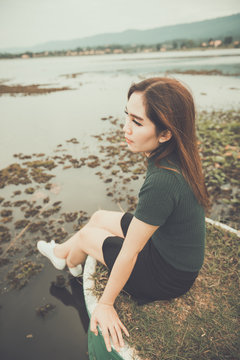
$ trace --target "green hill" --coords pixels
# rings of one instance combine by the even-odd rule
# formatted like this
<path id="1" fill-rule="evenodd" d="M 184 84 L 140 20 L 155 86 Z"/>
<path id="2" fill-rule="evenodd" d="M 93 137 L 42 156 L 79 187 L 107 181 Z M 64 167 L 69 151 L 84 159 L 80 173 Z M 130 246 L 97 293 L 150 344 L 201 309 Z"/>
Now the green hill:
<path id="1" fill-rule="evenodd" d="M 203 40 L 207 40 L 210 38 L 219 39 L 223 40 L 225 36 L 231 36 L 235 39 L 240 39 L 240 13 L 234 15 L 218 18 L 196 22 L 155 28 L 146 30 L 128 30 L 117 33 L 108 33 L 66 41 L 52 41 L 26 48 L 10 49 L 0 49 L 0 52 L 19 52 L 30 51 L 34 52 L 64 50 L 76 49 L 78 47 L 92 47 L 96 46 L 117 44 L 120 45 L 133 45 L 142 44 L 147 45 L 161 43 L 168 41 L 180 39 Z"/>

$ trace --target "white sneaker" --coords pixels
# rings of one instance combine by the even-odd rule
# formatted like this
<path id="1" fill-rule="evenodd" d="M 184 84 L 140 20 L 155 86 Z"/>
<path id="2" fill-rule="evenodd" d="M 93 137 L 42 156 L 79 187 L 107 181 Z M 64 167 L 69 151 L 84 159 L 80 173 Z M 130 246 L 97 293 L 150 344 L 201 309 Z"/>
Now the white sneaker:
<path id="1" fill-rule="evenodd" d="M 74 277 L 78 277 L 81 276 L 82 272 L 82 265 L 80 264 L 76 266 L 71 268 L 69 266 L 68 268 L 70 272 Z"/>
<path id="2" fill-rule="evenodd" d="M 53 250 L 56 245 L 54 240 L 51 240 L 51 242 L 48 242 L 41 240 L 37 242 L 37 247 L 40 253 L 45 256 L 51 261 L 55 268 L 59 270 L 63 270 L 65 268 L 66 264 L 66 260 L 55 256 Z"/>

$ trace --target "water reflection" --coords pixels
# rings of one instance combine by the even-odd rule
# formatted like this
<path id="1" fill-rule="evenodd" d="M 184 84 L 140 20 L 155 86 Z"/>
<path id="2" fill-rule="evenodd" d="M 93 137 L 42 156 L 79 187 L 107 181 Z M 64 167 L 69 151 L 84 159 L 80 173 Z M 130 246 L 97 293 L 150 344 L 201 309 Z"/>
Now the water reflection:
<path id="1" fill-rule="evenodd" d="M 52 283 L 49 290 L 50 294 L 62 302 L 64 305 L 72 307 L 76 309 L 77 311 L 82 324 L 86 334 L 88 330 L 89 320 L 89 319 L 85 305 L 83 290 L 82 282 L 78 279 L 72 277 L 69 281 L 69 286 L 70 284 L 71 291 L 68 290 L 65 286 L 63 287 L 59 286 L 55 283 Z"/>

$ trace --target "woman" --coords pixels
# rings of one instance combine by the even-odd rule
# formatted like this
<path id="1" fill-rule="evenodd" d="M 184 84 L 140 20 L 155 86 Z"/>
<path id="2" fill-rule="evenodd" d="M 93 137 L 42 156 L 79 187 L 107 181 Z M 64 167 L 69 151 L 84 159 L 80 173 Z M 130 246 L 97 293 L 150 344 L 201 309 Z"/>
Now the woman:
<path id="1" fill-rule="evenodd" d="M 193 284 L 203 263 L 204 254 L 205 224 L 204 208 L 208 207 L 208 196 L 205 186 L 197 144 L 195 128 L 195 112 L 193 98 L 187 89 L 177 80 L 169 78 L 151 78 L 130 86 L 126 111 L 126 122 L 123 129 L 130 151 L 144 153 L 148 161 L 148 167 L 145 181 L 140 190 L 138 203 L 135 214 L 107 211 L 96 211 L 87 225 L 66 242 L 59 245 L 42 241 L 38 243 L 38 250 L 50 259 L 57 268 L 62 269 L 67 264 L 71 273 L 76 276 L 81 273 L 81 266 L 89 254 L 108 267 L 111 271 L 106 287 L 91 317 L 91 329 L 97 336 L 97 325 L 100 325 L 107 349 L 111 352 L 109 334 L 117 351 L 123 344 L 122 331 L 129 337 L 128 331 L 119 319 L 114 307 L 114 301 L 123 288 L 127 291 L 141 304 L 156 300 L 176 298 L 187 292 Z"/>

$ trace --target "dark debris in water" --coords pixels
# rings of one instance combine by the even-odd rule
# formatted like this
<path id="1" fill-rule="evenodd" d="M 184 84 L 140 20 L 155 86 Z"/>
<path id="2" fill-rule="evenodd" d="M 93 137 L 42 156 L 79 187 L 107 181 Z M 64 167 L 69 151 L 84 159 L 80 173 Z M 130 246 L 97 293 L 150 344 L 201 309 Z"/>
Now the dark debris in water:
<path id="1" fill-rule="evenodd" d="M 38 168 L 32 168 L 30 174 L 35 182 L 40 183 L 46 183 L 52 178 L 56 176 L 54 175 L 45 173 L 42 169 Z"/>
<path id="2" fill-rule="evenodd" d="M 52 183 L 47 183 L 45 186 L 46 191 L 47 190 L 50 190 L 52 186 Z"/>
<path id="3" fill-rule="evenodd" d="M 54 208 L 55 206 L 59 206 L 62 202 L 63 201 L 57 201 L 53 203 Z"/>
<path id="4" fill-rule="evenodd" d="M 7 217 L 12 215 L 12 210 L 9 210 L 5 209 L 1 211 L 0 214 L 2 217 Z"/>
<path id="5" fill-rule="evenodd" d="M 36 233 L 34 232 L 40 231 L 42 230 L 43 232 L 46 228 L 47 222 L 45 221 L 40 221 L 42 220 L 31 223 L 28 229 L 31 233 Z"/>
<path id="6" fill-rule="evenodd" d="M 19 253 L 21 253 L 22 249 L 20 247 L 16 246 L 11 246 L 7 251 L 8 256 L 12 257 Z"/>
<path id="7" fill-rule="evenodd" d="M 1 257 L 0 258 L 0 267 L 4 266 L 10 263 L 11 262 L 9 258 L 10 257 L 3 257 L 5 258 Z"/>
<path id="8" fill-rule="evenodd" d="M 71 212 L 69 213 L 63 213 L 63 215 L 65 219 L 66 222 L 72 222 L 76 220 L 78 216 L 78 212 Z"/>
<path id="9" fill-rule="evenodd" d="M 13 192 L 13 196 L 16 196 L 21 194 L 22 192 L 19 190 Z"/>
<path id="10" fill-rule="evenodd" d="M 57 166 L 52 160 L 47 161 L 40 161 L 28 162 L 24 163 L 28 167 L 24 167 L 17 163 L 12 164 L 5 168 L 0 171 L 0 188 L 3 188 L 8 185 L 12 184 L 17 185 L 21 184 L 24 185 L 32 183 L 32 181 L 39 183 L 45 183 L 47 182 L 56 175 L 51 174 L 46 174 L 41 167 L 46 168 L 50 170 Z M 32 194 L 30 187 L 28 193 Z M 28 172 L 30 168 L 30 173 Z"/>
<path id="11" fill-rule="evenodd" d="M 47 203 L 51 200 L 50 199 L 49 197 L 45 197 L 43 200 L 43 203 Z"/>
<path id="12" fill-rule="evenodd" d="M 61 206 L 53 206 L 53 207 L 49 209 L 42 212 L 42 216 L 46 218 L 47 217 L 49 217 L 55 213 L 59 212 L 61 208 Z"/>
<path id="13" fill-rule="evenodd" d="M 50 170 L 56 167 L 57 166 L 53 160 L 34 160 L 36 161 L 28 162 L 23 163 L 23 164 L 28 166 L 30 168 L 37 168 L 42 167 L 46 168 Z"/>
<path id="14" fill-rule="evenodd" d="M 9 217 L 3 217 L 1 220 L 1 221 L 3 224 L 7 223 L 12 222 L 13 218 L 12 216 L 7 216 Z"/>
<path id="15" fill-rule="evenodd" d="M 23 220 L 19 220 L 14 223 L 16 224 L 14 224 L 16 229 L 20 229 L 24 228 L 28 225 L 30 221 L 29 220 L 21 219 Z"/>
<path id="16" fill-rule="evenodd" d="M 30 207 L 26 209 L 24 214 L 25 218 L 33 217 L 39 213 L 39 209 L 38 208 Z"/>
<path id="17" fill-rule="evenodd" d="M 57 279 L 51 283 L 54 286 L 59 288 L 63 288 L 67 286 L 68 284 L 64 276 L 63 275 L 59 275 L 55 278 Z"/>
<path id="18" fill-rule="evenodd" d="M 19 201 L 15 201 L 13 204 L 14 206 L 19 207 L 25 204 L 30 205 L 30 202 L 26 200 L 17 200 Z"/>
<path id="19" fill-rule="evenodd" d="M 79 144 L 79 142 L 76 138 L 72 138 L 68 140 L 66 140 L 66 142 L 75 144 Z"/>
<path id="20" fill-rule="evenodd" d="M 33 194 L 35 191 L 36 190 L 32 187 L 28 187 L 30 188 L 26 188 L 25 191 L 26 194 Z"/>
<path id="21" fill-rule="evenodd" d="M 12 205 L 11 201 L 6 201 L 1 205 L 4 207 L 11 207 Z"/>
<path id="22" fill-rule="evenodd" d="M 20 289 L 26 285 L 31 277 L 35 275 L 40 271 L 42 270 L 43 266 L 43 264 L 38 264 L 32 261 L 28 260 L 20 260 L 13 268 L 12 270 L 8 272 L 7 277 L 12 288 L 15 288 Z"/>
<path id="23" fill-rule="evenodd" d="M 50 312 L 56 308 L 56 305 L 54 305 L 50 303 L 46 304 L 40 307 L 36 308 L 36 313 L 38 316 L 45 317 Z"/>
<path id="24" fill-rule="evenodd" d="M 5 226 L 0 225 L 0 244 L 2 243 L 9 242 L 11 238 L 11 234 L 9 228 L 8 228 Z"/>
<path id="25" fill-rule="evenodd" d="M 12 155 L 16 158 L 19 158 L 21 160 L 30 159 L 33 157 L 30 155 L 25 155 L 21 153 L 17 154 Z"/>
<path id="26" fill-rule="evenodd" d="M 17 185 L 22 184 L 28 184 L 32 182 L 28 176 L 28 169 L 24 168 L 22 168 L 20 164 L 15 163 L 10 165 L 4 169 L 0 170 L 0 188 L 2 188 L 6 186 L 7 185 L 13 184 Z"/>
<path id="27" fill-rule="evenodd" d="M 55 238 L 54 239 L 57 243 L 61 243 L 62 241 L 66 240 L 67 236 L 69 235 L 67 231 L 64 231 L 66 230 L 62 227 L 58 227 L 60 228 L 57 228 L 49 238 L 50 241 L 51 238 Z"/>

